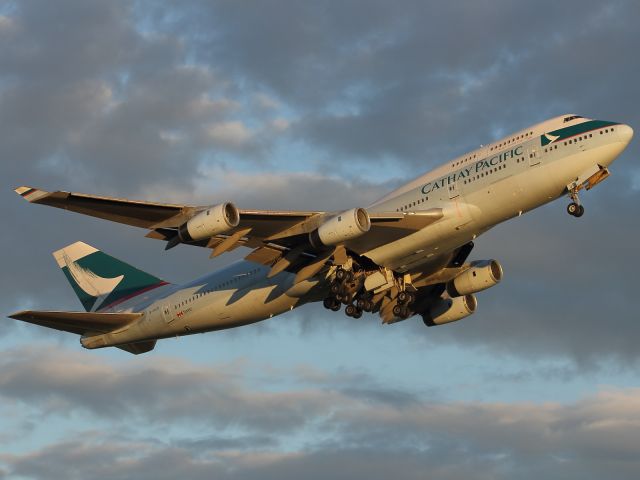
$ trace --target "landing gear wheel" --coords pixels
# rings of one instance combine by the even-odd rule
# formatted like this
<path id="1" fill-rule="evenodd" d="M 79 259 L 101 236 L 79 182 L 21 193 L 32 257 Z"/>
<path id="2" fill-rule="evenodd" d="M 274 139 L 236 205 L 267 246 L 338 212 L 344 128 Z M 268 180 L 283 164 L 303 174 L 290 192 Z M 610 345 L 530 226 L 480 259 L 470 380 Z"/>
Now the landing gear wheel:
<path id="1" fill-rule="evenodd" d="M 581 206 L 574 202 L 571 202 L 567 207 L 567 213 L 573 216 L 577 216 L 577 212 L 579 212 Z"/>
<path id="2" fill-rule="evenodd" d="M 337 280 L 341 282 L 349 282 L 354 279 L 353 278 L 353 273 L 350 271 L 346 270 L 341 267 L 339 267 L 336 271 L 335 275 Z"/>
<path id="3" fill-rule="evenodd" d="M 358 310 L 354 305 L 350 304 L 346 306 L 345 310 L 345 314 L 350 317 L 354 317 L 356 313 Z"/>
<path id="4" fill-rule="evenodd" d="M 579 205 L 578 211 L 573 215 L 576 217 L 581 217 L 584 213 L 585 208 L 581 205 Z"/>
<path id="5" fill-rule="evenodd" d="M 350 303 L 353 299 L 352 293 L 351 295 L 350 293 L 346 293 L 341 296 L 341 301 L 346 305 Z"/>
<path id="6" fill-rule="evenodd" d="M 407 319 L 411 314 L 409 308 L 403 305 L 395 305 L 393 309 L 393 314 L 397 317 L 403 319 Z"/>
<path id="7" fill-rule="evenodd" d="M 363 311 L 360 309 L 356 309 L 356 312 L 351 316 L 356 319 L 361 318 Z"/>
<path id="8" fill-rule="evenodd" d="M 414 298 L 413 294 L 409 292 L 405 291 L 402 291 L 398 293 L 398 302 L 401 304 L 408 304 L 413 302 Z"/>
<path id="9" fill-rule="evenodd" d="M 338 311 L 339 310 L 341 306 L 340 302 L 336 299 L 332 297 L 328 297 L 323 300 L 323 306 L 327 309 L 334 311 Z"/>
<path id="10" fill-rule="evenodd" d="M 336 294 L 338 294 L 339 293 L 341 289 L 341 285 L 338 283 L 332 283 L 330 289 L 331 293 Z"/>

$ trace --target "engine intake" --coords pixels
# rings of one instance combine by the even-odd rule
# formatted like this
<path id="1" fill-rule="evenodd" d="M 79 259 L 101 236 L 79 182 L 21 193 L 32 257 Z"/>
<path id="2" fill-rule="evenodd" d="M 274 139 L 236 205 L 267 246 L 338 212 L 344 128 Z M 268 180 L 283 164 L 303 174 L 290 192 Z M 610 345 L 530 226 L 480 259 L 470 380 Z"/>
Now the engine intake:
<path id="1" fill-rule="evenodd" d="M 495 285 L 501 281 L 503 275 L 503 271 L 500 263 L 495 260 L 484 260 L 482 261 L 472 262 L 471 267 L 447 283 L 447 291 L 451 297 L 457 297 L 482 291 Z"/>
<path id="2" fill-rule="evenodd" d="M 238 209 L 230 201 L 226 203 L 215 205 L 197 214 L 179 227 L 178 234 L 180 241 L 185 242 L 196 241 L 206 239 L 218 234 L 224 233 L 239 225 L 240 214 Z"/>
<path id="3" fill-rule="evenodd" d="M 328 246 L 334 246 L 346 241 L 354 239 L 368 232 L 371 226 L 370 216 L 364 208 L 355 208 L 344 212 L 331 218 L 324 223 L 316 230 L 309 234 L 309 240 L 312 246 L 317 249 Z"/>
<path id="4" fill-rule="evenodd" d="M 444 299 L 440 299 L 434 304 L 424 313 L 422 313 L 423 321 L 428 327 L 454 322 L 462 319 L 474 313 L 477 308 L 477 301 L 474 295 L 464 295 L 466 296 Z"/>

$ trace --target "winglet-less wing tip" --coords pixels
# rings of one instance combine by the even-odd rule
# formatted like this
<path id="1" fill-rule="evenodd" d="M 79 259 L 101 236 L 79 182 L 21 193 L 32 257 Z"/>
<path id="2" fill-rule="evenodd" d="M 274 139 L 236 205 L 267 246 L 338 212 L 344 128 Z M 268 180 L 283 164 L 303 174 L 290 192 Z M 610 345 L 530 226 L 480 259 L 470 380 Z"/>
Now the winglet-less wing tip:
<path id="1" fill-rule="evenodd" d="M 32 202 L 49 194 L 49 192 L 32 187 L 26 186 L 20 186 L 14 190 L 16 193 L 28 201 Z"/>

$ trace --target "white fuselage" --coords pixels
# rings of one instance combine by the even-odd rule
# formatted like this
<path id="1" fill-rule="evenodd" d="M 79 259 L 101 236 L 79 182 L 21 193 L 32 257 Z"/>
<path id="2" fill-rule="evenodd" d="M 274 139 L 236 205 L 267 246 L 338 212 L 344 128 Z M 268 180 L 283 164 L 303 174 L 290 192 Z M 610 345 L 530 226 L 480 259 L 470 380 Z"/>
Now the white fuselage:
<path id="1" fill-rule="evenodd" d="M 408 183 L 368 207 L 369 212 L 402 212 L 410 215 L 440 207 L 444 214 L 442 219 L 410 235 L 367 252 L 366 256 L 378 264 L 400 273 L 418 271 L 438 262 L 438 258 L 462 246 L 497 224 L 565 195 L 569 185 L 594 166 L 606 167 L 621 153 L 630 141 L 633 131 L 626 125 L 591 120 L 578 117 L 565 122 L 566 116 L 551 119 L 459 157 Z M 181 286 L 168 285 L 119 305 L 116 311 L 138 311 L 146 313 L 138 322 L 104 336 L 108 343 L 117 344 L 203 332 L 239 326 L 269 318 L 309 302 L 321 300 L 326 293 L 327 283 L 322 275 L 294 285 L 295 274 L 285 271 L 269 279 L 269 267 L 246 261 L 240 261 L 222 270 Z"/>

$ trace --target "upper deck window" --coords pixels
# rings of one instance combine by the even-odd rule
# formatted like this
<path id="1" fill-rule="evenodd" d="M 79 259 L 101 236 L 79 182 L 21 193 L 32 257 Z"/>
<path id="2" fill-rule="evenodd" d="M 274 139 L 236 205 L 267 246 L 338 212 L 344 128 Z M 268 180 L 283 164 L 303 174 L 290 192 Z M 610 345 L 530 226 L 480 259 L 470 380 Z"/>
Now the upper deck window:
<path id="1" fill-rule="evenodd" d="M 583 117 L 576 115 L 572 115 L 574 116 L 569 116 L 564 118 L 563 121 L 565 123 L 575 119 L 583 118 Z"/>

